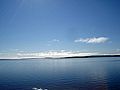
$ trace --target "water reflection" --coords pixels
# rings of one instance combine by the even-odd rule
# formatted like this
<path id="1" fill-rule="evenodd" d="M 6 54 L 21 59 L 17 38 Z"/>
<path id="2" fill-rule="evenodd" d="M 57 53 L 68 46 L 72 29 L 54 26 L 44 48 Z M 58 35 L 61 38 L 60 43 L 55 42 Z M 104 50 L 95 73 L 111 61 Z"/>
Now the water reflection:
<path id="1" fill-rule="evenodd" d="M 34 90 L 48 90 L 48 89 L 36 88 L 31 88 Z"/>

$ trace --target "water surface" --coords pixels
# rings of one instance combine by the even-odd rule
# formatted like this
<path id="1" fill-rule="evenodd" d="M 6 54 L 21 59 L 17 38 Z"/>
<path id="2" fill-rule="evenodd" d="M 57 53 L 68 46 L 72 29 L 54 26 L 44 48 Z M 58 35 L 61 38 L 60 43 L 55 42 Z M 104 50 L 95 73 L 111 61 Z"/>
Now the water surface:
<path id="1" fill-rule="evenodd" d="M 51 90 L 120 90 L 120 57 L 113 57 L 107 58 L 109 57 L 105 57 L 103 58 L 85 58 L 65 59 L 39 59 L 19 60 L 1 60 L 0 63 L 0 90 L 32 90 L 33 87 Z"/>

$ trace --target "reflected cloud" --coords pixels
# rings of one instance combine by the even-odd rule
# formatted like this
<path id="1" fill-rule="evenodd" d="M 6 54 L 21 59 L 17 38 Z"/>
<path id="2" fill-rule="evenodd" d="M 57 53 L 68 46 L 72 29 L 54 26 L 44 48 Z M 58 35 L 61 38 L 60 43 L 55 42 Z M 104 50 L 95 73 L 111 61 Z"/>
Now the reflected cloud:
<path id="1" fill-rule="evenodd" d="M 36 89 L 35 87 L 31 89 L 35 90 L 49 90 L 47 89 L 37 88 Z"/>

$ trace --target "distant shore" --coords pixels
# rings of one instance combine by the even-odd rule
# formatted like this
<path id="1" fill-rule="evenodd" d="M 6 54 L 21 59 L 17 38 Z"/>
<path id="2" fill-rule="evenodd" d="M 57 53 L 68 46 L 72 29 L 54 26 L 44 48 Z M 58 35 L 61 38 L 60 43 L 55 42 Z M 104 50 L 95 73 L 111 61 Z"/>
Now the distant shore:
<path id="1" fill-rule="evenodd" d="M 120 57 L 120 55 L 92 55 L 90 56 L 81 56 L 69 57 L 63 57 L 66 58 L 93 58 L 106 57 Z"/>
<path id="2" fill-rule="evenodd" d="M 20 58 L 14 59 L 15 58 L 11 59 L 0 59 L 1 60 L 22 60 L 35 59 L 64 59 L 77 58 L 95 58 L 108 57 L 120 57 L 120 55 L 91 55 L 89 56 L 77 56 L 63 57 L 51 57 L 37 58 L 22 58 L 18 59 Z"/>

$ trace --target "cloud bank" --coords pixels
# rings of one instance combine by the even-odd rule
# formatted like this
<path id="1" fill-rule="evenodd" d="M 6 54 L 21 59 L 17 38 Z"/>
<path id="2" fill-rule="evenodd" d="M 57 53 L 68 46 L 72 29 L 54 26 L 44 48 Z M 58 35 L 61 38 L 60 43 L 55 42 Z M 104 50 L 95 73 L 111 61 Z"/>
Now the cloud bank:
<path id="1" fill-rule="evenodd" d="M 87 52 L 73 51 L 69 51 L 62 50 L 58 51 L 53 51 L 39 52 L 26 52 L 12 53 L 14 54 L 10 53 L 0 53 L 0 59 L 18 59 L 33 58 L 58 58 L 71 57 L 82 56 L 80 57 L 85 56 L 100 55 L 120 55 L 120 53 L 106 53 L 92 52 Z"/>
<path id="2" fill-rule="evenodd" d="M 58 58 L 67 57 L 80 56 L 86 56 L 95 55 L 99 53 L 83 53 L 79 52 L 67 51 L 62 50 L 60 51 L 50 51 L 46 52 L 32 53 L 18 53 L 17 56 L 21 58 Z"/>
<path id="3" fill-rule="evenodd" d="M 95 37 L 91 38 L 83 38 L 77 39 L 73 42 L 79 43 L 78 42 L 91 43 L 103 43 L 107 41 L 108 41 L 109 38 L 105 37 Z"/>
<path id="4" fill-rule="evenodd" d="M 5 54 L 0 54 L 0 59 L 16 59 L 31 58 L 60 58 L 67 57 L 82 56 L 88 56 L 93 55 L 97 55 L 100 53 L 94 52 L 90 52 L 92 53 L 86 52 L 73 51 L 69 51 L 61 50 L 59 51 L 53 51 L 39 52 L 21 52 L 12 54 L 10 53 L 5 53 L 7 54 L 3 53 Z"/>

